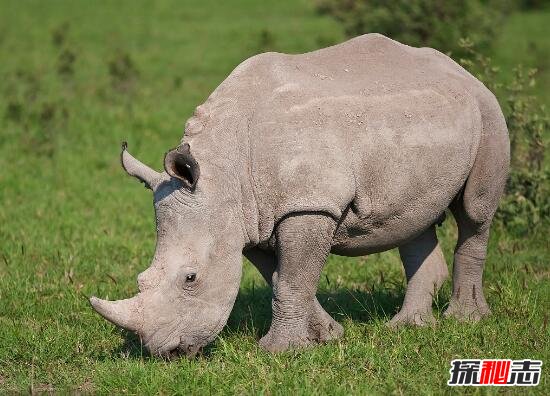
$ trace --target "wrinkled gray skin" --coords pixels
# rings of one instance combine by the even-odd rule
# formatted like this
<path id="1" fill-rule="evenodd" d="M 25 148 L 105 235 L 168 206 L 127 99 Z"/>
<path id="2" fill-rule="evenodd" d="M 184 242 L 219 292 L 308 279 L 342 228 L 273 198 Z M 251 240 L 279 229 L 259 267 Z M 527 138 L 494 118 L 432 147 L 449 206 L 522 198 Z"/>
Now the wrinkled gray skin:
<path id="1" fill-rule="evenodd" d="M 452 300 L 445 314 L 462 320 L 476 320 L 489 313 L 481 284 L 490 225 L 507 178 L 509 163 L 509 141 L 505 122 L 495 97 L 482 84 L 444 54 L 428 48 L 412 48 L 373 33 L 322 50 L 299 55 L 267 53 L 250 58 L 237 67 L 188 121 L 182 143 L 165 156 L 165 171 L 160 174 L 139 162 L 124 149 L 121 157 L 125 170 L 153 189 L 158 239 L 152 265 L 138 277 L 139 294 L 127 300 L 110 302 L 91 297 L 92 306 L 109 321 L 138 333 L 151 353 L 167 357 L 179 352 L 191 355 L 214 338 L 226 323 L 238 292 L 243 254 L 256 266 L 273 289 L 273 318 L 270 330 L 259 342 L 268 351 L 280 351 L 342 336 L 343 329 L 319 304 L 315 295 L 320 274 L 329 252 L 354 257 L 399 247 L 408 283 L 403 305 L 389 325 L 432 323 L 431 298 L 449 274 L 434 229 L 449 207 L 457 221 L 459 234 L 454 256 Z"/>

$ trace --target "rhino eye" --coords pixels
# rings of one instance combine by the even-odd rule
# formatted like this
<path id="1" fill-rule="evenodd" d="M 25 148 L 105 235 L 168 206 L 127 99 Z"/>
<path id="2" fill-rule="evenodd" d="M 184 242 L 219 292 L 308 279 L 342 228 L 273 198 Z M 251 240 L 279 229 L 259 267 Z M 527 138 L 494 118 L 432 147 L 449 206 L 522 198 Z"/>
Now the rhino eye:
<path id="1" fill-rule="evenodd" d="M 196 274 L 195 273 L 191 273 L 191 274 L 186 275 L 186 281 L 187 283 L 194 282 L 196 278 Z"/>

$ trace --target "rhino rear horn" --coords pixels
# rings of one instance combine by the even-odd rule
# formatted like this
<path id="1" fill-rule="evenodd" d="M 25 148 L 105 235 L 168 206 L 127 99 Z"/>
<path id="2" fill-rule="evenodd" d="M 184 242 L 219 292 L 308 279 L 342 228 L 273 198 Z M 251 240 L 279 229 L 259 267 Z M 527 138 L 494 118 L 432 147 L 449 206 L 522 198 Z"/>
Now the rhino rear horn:
<path id="1" fill-rule="evenodd" d="M 194 190 L 197 184 L 200 173 L 199 165 L 190 152 L 190 147 L 188 143 L 186 143 L 166 153 L 164 163 L 165 171 L 171 176 L 178 179 L 188 188 L 192 191 Z"/>
<path id="2" fill-rule="evenodd" d="M 121 162 L 122 166 L 128 174 L 135 177 L 144 183 L 147 188 L 154 190 L 159 183 L 161 179 L 161 174 L 142 163 L 131 155 L 127 150 L 127 142 L 123 142 L 122 145 L 121 158 Z"/>

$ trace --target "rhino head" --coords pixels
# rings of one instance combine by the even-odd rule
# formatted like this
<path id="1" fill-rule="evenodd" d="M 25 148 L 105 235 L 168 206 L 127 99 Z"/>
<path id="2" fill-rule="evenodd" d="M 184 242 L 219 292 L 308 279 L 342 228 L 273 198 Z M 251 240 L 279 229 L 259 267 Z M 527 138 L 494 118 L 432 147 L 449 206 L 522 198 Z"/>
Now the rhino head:
<path id="1" fill-rule="evenodd" d="M 137 178 L 153 191 L 157 231 L 157 241 L 154 257 L 149 268 L 138 275 L 139 294 L 126 300 L 108 301 L 91 296 L 90 302 L 94 309 L 106 319 L 118 326 L 137 333 L 140 337 L 144 346 L 154 355 L 168 357 L 181 354 L 191 356 L 216 337 L 226 323 L 237 295 L 241 276 L 243 239 L 240 220 L 233 209 L 224 204 L 223 195 L 209 193 L 206 179 L 205 186 L 201 187 L 199 164 L 192 155 L 188 143 L 166 153 L 164 166 L 165 172 L 160 173 L 146 166 L 128 153 L 127 146 L 124 142 L 120 161 L 127 173 Z"/>

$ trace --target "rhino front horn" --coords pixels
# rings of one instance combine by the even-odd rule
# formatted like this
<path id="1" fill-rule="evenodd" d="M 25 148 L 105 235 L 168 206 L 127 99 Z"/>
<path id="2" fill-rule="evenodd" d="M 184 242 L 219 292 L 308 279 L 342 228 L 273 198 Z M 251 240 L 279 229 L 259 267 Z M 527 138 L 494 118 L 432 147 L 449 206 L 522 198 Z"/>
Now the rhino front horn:
<path id="1" fill-rule="evenodd" d="M 138 302 L 138 295 L 129 299 L 112 301 L 103 300 L 93 296 L 89 300 L 92 306 L 99 314 L 112 323 L 127 330 L 135 332 L 139 330 L 140 324 L 140 314 L 139 310 L 140 306 Z"/>

